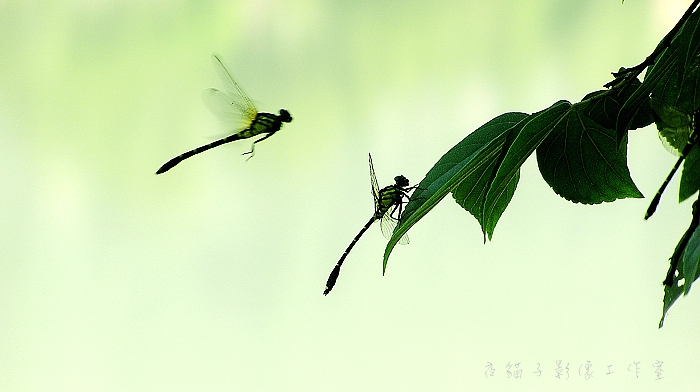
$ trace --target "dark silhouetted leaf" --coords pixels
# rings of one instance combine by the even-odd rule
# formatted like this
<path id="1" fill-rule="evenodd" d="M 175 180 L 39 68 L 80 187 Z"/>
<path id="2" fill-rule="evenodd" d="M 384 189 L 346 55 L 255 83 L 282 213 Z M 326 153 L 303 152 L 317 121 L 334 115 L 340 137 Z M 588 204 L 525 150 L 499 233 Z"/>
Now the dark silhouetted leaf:
<path id="1" fill-rule="evenodd" d="M 660 136 L 672 147 L 677 151 L 681 152 L 687 143 L 690 133 L 691 116 L 675 107 L 668 104 L 660 98 L 654 96 L 651 99 L 651 106 L 653 110 L 655 122 Z"/>
<path id="2" fill-rule="evenodd" d="M 679 189 L 679 203 L 694 195 L 700 188 L 700 149 L 696 144 L 685 159 Z"/>
<path id="3" fill-rule="evenodd" d="M 496 212 L 490 216 L 490 219 L 485 219 L 483 211 L 487 193 L 490 188 L 498 168 L 504 157 L 514 138 L 526 122 L 520 121 L 518 126 L 514 126 L 510 128 L 503 134 L 505 141 L 502 146 L 500 156 L 487 162 L 485 166 L 478 171 L 465 178 L 453 192 L 453 196 L 456 202 L 468 211 L 478 220 L 485 238 L 491 239 L 497 222 L 512 198 L 518 183 L 519 175 L 519 170 L 509 184 L 507 190 L 497 202 Z"/>
<path id="4" fill-rule="evenodd" d="M 571 105 L 568 101 L 559 101 L 546 109 L 531 115 L 513 141 L 499 167 L 488 191 L 484 205 L 484 221 L 488 222 L 498 217 L 502 212 L 502 201 L 509 192 L 511 183 L 518 173 L 521 166 L 525 161 L 540 144 L 562 121 Z"/>
<path id="5" fill-rule="evenodd" d="M 662 327 L 668 310 L 681 294 L 687 295 L 692 285 L 700 276 L 700 210 L 698 207 L 698 200 L 693 205 L 693 219 L 688 229 L 681 238 L 675 249 L 670 261 L 672 266 L 677 262 L 677 268 L 676 273 L 666 279 L 672 278 L 665 284 L 663 304 L 663 313 L 658 328 Z M 668 270 L 673 273 L 673 269 Z"/>
<path id="6" fill-rule="evenodd" d="M 625 136 L 619 146 L 616 140 L 616 132 L 601 125 L 583 114 L 581 105 L 576 104 L 567 111 L 564 121 L 552 132 L 548 136 L 537 149 L 537 158 L 540 171 L 543 177 L 556 193 L 570 201 L 587 204 L 597 204 L 623 198 L 639 198 L 644 197 L 632 181 L 627 164 L 627 141 Z"/>
<path id="7" fill-rule="evenodd" d="M 636 78 L 624 88 L 620 90 L 601 90 L 590 93 L 585 96 L 579 104 L 583 107 L 582 112 L 583 114 L 603 127 L 615 130 L 623 104 L 641 87 L 642 83 Z M 653 122 L 652 111 L 649 104 L 649 100 L 648 95 L 640 97 L 639 105 L 637 109 L 634 113 L 627 113 L 632 117 L 624 119 L 624 123 L 630 127 L 625 131 L 645 127 Z"/>
<path id="8" fill-rule="evenodd" d="M 622 136 L 628 129 L 632 129 L 629 120 L 633 117 L 629 116 L 638 110 L 644 99 L 650 95 L 659 99 L 685 113 L 693 113 L 700 105 L 700 35 L 696 33 L 700 28 L 700 13 L 696 11 L 690 15 L 669 45 L 656 60 L 654 64 L 648 69 L 642 86 L 625 102 L 618 118 L 618 141 L 622 141 Z"/>
<path id="9" fill-rule="evenodd" d="M 649 105 L 649 96 L 660 81 L 666 79 L 676 65 L 678 54 L 678 48 L 668 48 L 662 54 L 653 66 L 650 67 L 641 86 L 635 90 L 623 105 L 618 114 L 616 130 L 618 143 L 620 143 L 628 130 L 634 129 L 634 120 L 639 112 L 645 110 L 645 106 Z"/>
<path id="10" fill-rule="evenodd" d="M 469 135 L 445 154 L 426 175 L 412 195 L 401 217 L 400 221 L 386 247 L 384 256 L 383 267 L 385 272 L 388 258 L 393 248 L 403 235 L 449 193 L 457 189 L 463 181 L 483 173 L 503 155 L 503 149 L 511 135 L 510 128 L 519 128 L 522 122 L 529 118 L 527 114 L 514 112 L 501 115 L 488 122 Z"/>
<path id="11" fill-rule="evenodd" d="M 653 85 L 651 95 L 656 102 L 652 102 L 655 112 L 665 122 L 670 122 L 673 127 L 673 113 L 669 113 L 669 109 L 675 111 L 681 115 L 694 112 L 700 105 L 700 34 L 696 34 L 700 28 L 700 13 L 694 12 L 688 19 L 670 45 L 659 57 L 656 62 L 649 70 L 643 84 Z"/>
<path id="12" fill-rule="evenodd" d="M 688 294 L 692 285 L 698 278 L 700 276 L 698 268 L 700 260 L 700 228 L 696 228 L 690 238 L 687 245 L 684 250 L 680 263 L 680 269 L 683 273 L 683 278 L 692 277 L 690 283 L 687 278 L 683 283 L 684 295 Z"/>

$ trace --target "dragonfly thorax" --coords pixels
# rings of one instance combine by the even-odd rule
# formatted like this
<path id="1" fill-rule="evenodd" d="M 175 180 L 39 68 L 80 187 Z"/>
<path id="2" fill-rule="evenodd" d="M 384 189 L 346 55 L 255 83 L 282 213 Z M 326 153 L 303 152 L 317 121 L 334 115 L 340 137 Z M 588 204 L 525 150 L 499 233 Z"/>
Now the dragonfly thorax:
<path id="1" fill-rule="evenodd" d="M 280 109 L 279 114 L 279 118 L 281 122 L 286 123 L 290 123 L 292 120 L 292 118 L 289 112 L 285 109 Z"/>

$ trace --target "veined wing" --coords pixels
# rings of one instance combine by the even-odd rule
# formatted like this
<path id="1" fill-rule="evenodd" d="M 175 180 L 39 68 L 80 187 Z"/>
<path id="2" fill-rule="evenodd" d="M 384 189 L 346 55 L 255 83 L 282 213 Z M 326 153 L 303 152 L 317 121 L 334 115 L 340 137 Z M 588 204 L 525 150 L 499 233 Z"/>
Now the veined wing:
<path id="1" fill-rule="evenodd" d="M 219 56 L 215 52 L 212 55 L 212 62 L 217 73 L 224 84 L 224 92 L 231 98 L 235 105 L 245 117 L 252 122 L 256 118 L 258 111 L 252 101 L 237 83 L 225 67 Z"/>
<path id="2" fill-rule="evenodd" d="M 227 132 L 231 132 L 241 130 L 248 127 L 252 124 L 252 120 L 246 117 L 238 108 L 235 101 L 222 91 L 212 88 L 202 91 L 202 100 L 212 113 L 221 121 Z"/>
<path id="3" fill-rule="evenodd" d="M 380 210 L 379 189 L 372 161 L 371 154 L 369 154 L 369 163 L 370 175 L 372 190 L 372 194 L 374 201 L 375 213 Z"/>
<path id="4" fill-rule="evenodd" d="M 391 216 L 393 210 L 398 207 L 394 205 L 394 208 L 390 208 L 382 217 L 380 221 L 380 225 L 383 236 L 387 239 L 391 239 L 391 237 L 398 222 L 396 219 Z M 400 239 L 398 243 L 402 245 L 409 244 L 409 239 L 408 234 L 404 234 Z"/>
<path id="5" fill-rule="evenodd" d="M 245 128 L 251 125 L 257 116 L 258 112 L 252 101 L 239 86 L 225 67 L 217 54 L 212 54 L 212 61 L 216 71 L 223 83 L 223 91 L 212 88 L 204 90 L 201 97 L 207 106 L 224 124 L 228 128 Z"/>

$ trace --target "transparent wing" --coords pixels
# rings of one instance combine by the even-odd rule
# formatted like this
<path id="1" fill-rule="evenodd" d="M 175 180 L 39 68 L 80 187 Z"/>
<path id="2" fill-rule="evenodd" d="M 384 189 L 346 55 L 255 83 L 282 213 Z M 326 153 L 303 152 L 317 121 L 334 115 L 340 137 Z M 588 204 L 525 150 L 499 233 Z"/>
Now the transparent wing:
<path id="1" fill-rule="evenodd" d="M 391 212 L 387 211 L 383 216 L 380 221 L 380 225 L 383 236 L 387 239 L 390 239 L 396 226 L 398 222 L 396 219 L 391 216 Z M 397 243 L 404 245 L 409 243 L 409 238 L 407 234 L 404 234 Z"/>
<path id="2" fill-rule="evenodd" d="M 244 116 L 235 101 L 231 99 L 228 95 L 221 91 L 210 87 L 202 92 L 202 100 L 208 108 L 223 124 L 227 131 L 237 131 L 248 127 L 251 125 L 252 121 Z"/>
<path id="3" fill-rule="evenodd" d="M 371 154 L 369 154 L 369 163 L 370 175 L 372 190 L 372 194 L 374 201 L 375 213 L 380 210 L 379 201 L 379 189 L 372 161 Z"/>
<path id="4" fill-rule="evenodd" d="M 214 96 L 211 91 L 219 91 L 226 99 L 229 111 L 238 111 L 245 121 L 251 123 L 256 118 L 258 111 L 252 101 L 236 82 L 226 68 L 218 55 L 214 53 L 212 56 L 212 60 L 215 69 L 219 77 L 223 83 L 223 92 L 215 89 L 209 89 L 204 91 L 203 96 L 209 94 L 214 99 L 221 99 Z M 213 107 L 219 108 L 218 104 Z M 214 110 L 211 106 L 210 109 Z"/>

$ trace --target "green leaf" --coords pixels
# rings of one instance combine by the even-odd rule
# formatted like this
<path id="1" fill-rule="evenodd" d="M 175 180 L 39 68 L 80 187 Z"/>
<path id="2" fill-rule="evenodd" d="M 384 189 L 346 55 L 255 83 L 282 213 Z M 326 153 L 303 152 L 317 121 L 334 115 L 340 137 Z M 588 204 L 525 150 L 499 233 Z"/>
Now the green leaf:
<path id="1" fill-rule="evenodd" d="M 511 183 L 518 173 L 520 167 L 551 131 L 557 127 L 565 116 L 571 105 L 568 101 L 558 101 L 547 109 L 531 115 L 518 134 L 505 155 L 488 190 L 484 206 L 484 220 L 488 222 L 498 217 L 502 211 L 502 201 L 509 191 Z"/>
<path id="2" fill-rule="evenodd" d="M 700 12 L 693 12 L 672 41 L 668 49 L 663 52 L 653 67 L 649 69 L 647 78 L 657 80 L 651 93 L 653 97 L 660 99 L 665 103 L 684 113 L 693 113 L 700 105 L 700 35 L 698 31 L 700 27 Z"/>
<path id="3" fill-rule="evenodd" d="M 559 126 L 554 129 L 537 149 L 537 158 L 540 171 L 543 177 L 556 193 L 570 201 L 586 204 L 597 204 L 627 197 L 638 198 L 644 197 L 632 181 L 627 164 L 627 139 L 625 135 L 621 144 L 617 143 L 615 130 L 604 127 L 584 114 L 584 110 L 590 115 L 601 114 L 593 118 L 605 116 L 585 104 L 575 104 L 568 110 Z M 606 123 L 612 124 L 611 120 Z"/>
<path id="4" fill-rule="evenodd" d="M 680 260 L 678 264 L 678 274 L 673 280 L 673 284 L 669 286 L 664 286 L 663 313 L 659 325 L 660 329 L 662 326 L 668 311 L 673 304 L 682 294 L 687 296 L 692 285 L 700 276 L 700 227 L 696 227 L 692 233 L 683 250 L 678 248 L 685 242 L 682 237 L 674 252 L 682 252 Z"/>
<path id="5" fill-rule="evenodd" d="M 655 96 L 651 98 L 651 106 L 654 113 L 655 122 L 660 136 L 671 146 L 679 152 L 683 150 L 687 143 L 691 131 L 690 127 L 691 121 L 691 116 L 675 107 L 666 103 L 660 98 Z"/>
<path id="6" fill-rule="evenodd" d="M 490 241 L 497 222 L 511 200 L 517 187 L 520 175 L 518 170 L 515 175 L 508 184 L 506 190 L 496 202 L 496 206 L 488 221 L 486 220 L 483 213 L 483 208 L 486 197 L 486 193 L 490 186 L 492 177 L 485 174 L 490 172 L 494 174 L 497 167 L 497 161 L 495 159 L 486 166 L 483 172 L 475 173 L 463 181 L 460 185 L 453 193 L 456 202 L 473 215 L 478 221 L 484 234 L 484 242 L 487 236 Z"/>
<path id="7" fill-rule="evenodd" d="M 689 277 L 693 277 L 690 282 L 686 279 L 683 283 L 684 290 L 684 295 L 688 294 L 693 283 L 698 279 L 699 275 L 698 265 L 700 262 L 700 227 L 695 229 L 684 250 L 679 264 L 679 268 L 682 272 L 684 278 Z"/>
<path id="8" fill-rule="evenodd" d="M 455 201 L 474 216 L 478 221 L 484 234 L 484 241 L 487 235 L 490 241 L 497 222 L 512 198 L 518 183 L 519 177 L 519 170 L 509 184 L 506 191 L 497 202 L 497 207 L 494 214 L 490 215 L 490 219 L 485 219 L 483 211 L 487 193 L 491 186 L 497 170 L 514 138 L 526 122 L 520 121 L 518 126 L 509 127 L 506 132 L 502 134 L 506 139 L 501 148 L 501 153 L 499 157 L 489 160 L 485 166 L 478 171 L 473 173 L 463 180 L 456 189 L 452 192 Z"/>
<path id="9" fill-rule="evenodd" d="M 688 142 L 691 132 L 691 125 L 692 121 L 691 116 L 680 109 L 663 101 L 660 97 L 652 96 L 651 103 L 657 128 L 661 138 L 677 151 L 682 153 Z M 682 172 L 679 193 L 679 202 L 684 201 L 700 189 L 700 151 L 696 144 L 690 151 L 686 157 Z"/>
<path id="10" fill-rule="evenodd" d="M 659 324 L 660 329 L 663 325 L 664 321 L 668 311 L 673 304 L 680 296 L 683 292 L 683 287 L 679 287 L 675 282 L 673 286 L 664 286 L 663 312 L 662 317 Z"/>
<path id="11" fill-rule="evenodd" d="M 700 188 L 700 148 L 696 145 L 691 150 L 685 159 L 679 189 L 679 203 L 694 195 Z"/>
<path id="12" fill-rule="evenodd" d="M 625 102 L 618 118 L 618 141 L 622 141 L 622 135 L 629 127 L 629 113 L 637 110 L 643 100 L 650 95 L 685 113 L 693 113 L 700 105 L 700 34 L 697 33 L 700 28 L 700 13 L 697 11 L 692 13 L 680 29 L 669 45 L 656 60 L 653 66 L 648 69 L 642 86 Z"/>
<path id="13" fill-rule="evenodd" d="M 627 100 L 640 88 L 642 84 L 637 78 L 630 82 L 622 89 L 599 90 L 586 95 L 579 104 L 584 107 L 583 114 L 602 126 L 609 129 L 616 129 L 622 107 Z M 649 102 L 648 94 L 639 98 L 639 105 L 637 109 L 634 113 L 626 113 L 632 117 L 623 119 L 629 128 L 625 130 L 624 135 L 626 131 L 641 128 L 650 124 L 654 121 L 651 108 Z"/>
<path id="14" fill-rule="evenodd" d="M 656 87 L 658 83 L 667 78 L 671 73 L 677 62 L 678 54 L 678 48 L 670 47 L 665 50 L 657 60 L 653 66 L 649 68 L 641 86 L 635 90 L 625 101 L 618 114 L 616 130 L 618 143 L 620 143 L 628 130 L 634 129 L 634 120 L 640 111 L 644 111 L 649 104 L 649 96 Z"/>
<path id="15" fill-rule="evenodd" d="M 677 78 L 675 84 L 680 87 L 681 95 L 680 101 L 686 101 L 688 106 L 675 105 L 687 112 L 692 113 L 700 104 L 700 91 L 698 91 L 700 80 L 698 70 L 700 50 L 700 17 L 700 13 L 696 11 L 692 13 L 679 32 L 676 38 L 672 41 L 671 45 L 677 45 L 679 49 L 678 63 L 673 76 Z M 667 103 L 673 101 L 666 99 Z"/>
<path id="16" fill-rule="evenodd" d="M 528 118 L 528 114 L 512 112 L 501 115 L 488 122 L 466 137 L 446 153 L 434 166 L 419 183 L 418 187 L 414 192 L 401 217 L 400 221 L 386 247 L 384 255 L 383 270 L 386 270 L 388 257 L 396 244 L 403 235 L 449 193 L 457 189 L 464 180 L 484 172 L 493 162 L 501 157 L 503 148 L 510 135 L 509 129 L 517 127 Z"/>

